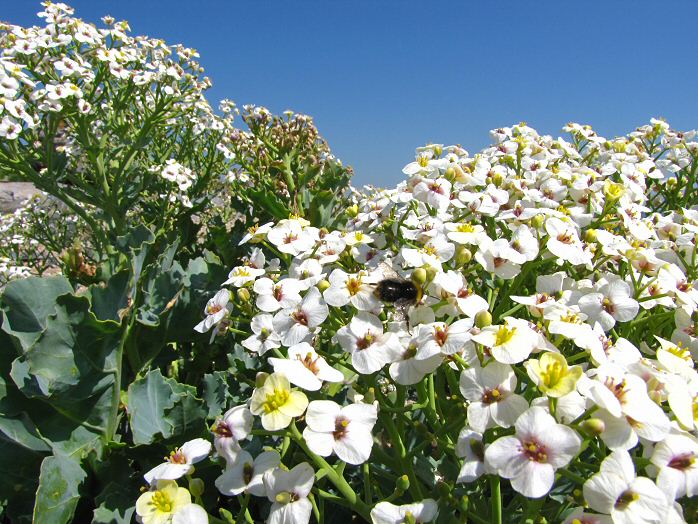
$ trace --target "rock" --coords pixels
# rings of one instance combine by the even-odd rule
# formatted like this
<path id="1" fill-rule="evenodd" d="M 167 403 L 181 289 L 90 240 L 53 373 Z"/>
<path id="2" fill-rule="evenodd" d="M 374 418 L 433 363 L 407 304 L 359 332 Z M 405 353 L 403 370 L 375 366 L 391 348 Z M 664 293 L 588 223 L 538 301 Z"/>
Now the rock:
<path id="1" fill-rule="evenodd" d="M 21 206 L 22 202 L 39 192 L 33 184 L 28 182 L 0 182 L 0 214 L 11 213 Z"/>

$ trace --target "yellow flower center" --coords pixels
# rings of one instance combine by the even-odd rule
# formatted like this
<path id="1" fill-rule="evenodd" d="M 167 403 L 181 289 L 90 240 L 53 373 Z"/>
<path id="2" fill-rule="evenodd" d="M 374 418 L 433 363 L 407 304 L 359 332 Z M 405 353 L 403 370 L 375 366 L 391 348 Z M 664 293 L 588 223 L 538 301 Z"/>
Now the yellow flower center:
<path id="1" fill-rule="evenodd" d="M 360 291 L 361 285 L 361 279 L 352 277 L 347 280 L 346 285 L 347 289 L 352 296 L 356 295 Z"/>
<path id="2" fill-rule="evenodd" d="M 465 232 L 470 233 L 475 231 L 474 227 L 471 223 L 467 222 L 468 223 L 459 224 L 457 228 L 458 233 L 459 232 Z"/>
<path id="3" fill-rule="evenodd" d="M 541 371 L 541 381 L 549 388 L 554 388 L 567 373 L 567 366 L 563 363 L 557 360 L 549 364 Z"/>
<path id="4" fill-rule="evenodd" d="M 501 326 L 500 326 L 496 334 L 495 346 L 500 346 L 510 341 L 514 336 L 516 329 L 515 327 L 510 329 L 506 324 Z"/>
<path id="5" fill-rule="evenodd" d="M 692 358 L 690 352 L 685 348 L 683 348 L 680 342 L 676 345 L 672 346 L 666 348 L 666 351 L 679 358 L 688 362 L 692 362 Z"/>
<path id="6" fill-rule="evenodd" d="M 153 495 L 151 502 L 159 512 L 168 513 L 172 512 L 173 502 L 163 491 L 156 491 Z"/>
<path id="7" fill-rule="evenodd" d="M 270 413 L 277 410 L 287 402 L 290 395 L 289 391 L 281 389 L 275 389 L 273 393 L 267 394 L 263 407 L 265 413 Z"/>

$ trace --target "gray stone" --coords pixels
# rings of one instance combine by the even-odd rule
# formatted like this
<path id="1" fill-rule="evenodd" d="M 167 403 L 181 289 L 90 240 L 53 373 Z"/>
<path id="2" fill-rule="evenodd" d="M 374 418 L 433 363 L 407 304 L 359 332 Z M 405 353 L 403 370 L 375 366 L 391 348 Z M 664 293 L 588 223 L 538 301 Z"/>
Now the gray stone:
<path id="1" fill-rule="evenodd" d="M 0 182 L 0 214 L 11 213 L 21 206 L 22 203 L 26 200 L 39 192 L 33 184 L 28 182 Z"/>

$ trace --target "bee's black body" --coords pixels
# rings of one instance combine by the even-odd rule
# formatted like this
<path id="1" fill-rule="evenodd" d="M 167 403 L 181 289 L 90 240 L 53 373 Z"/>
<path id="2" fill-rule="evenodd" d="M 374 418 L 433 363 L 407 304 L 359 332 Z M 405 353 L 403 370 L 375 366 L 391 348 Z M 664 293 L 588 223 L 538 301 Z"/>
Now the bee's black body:
<path id="1" fill-rule="evenodd" d="M 397 278 L 387 278 L 377 283 L 376 288 L 374 292 L 378 299 L 384 302 L 403 304 L 413 304 L 419 300 L 420 296 L 420 292 L 417 286 L 409 280 Z"/>

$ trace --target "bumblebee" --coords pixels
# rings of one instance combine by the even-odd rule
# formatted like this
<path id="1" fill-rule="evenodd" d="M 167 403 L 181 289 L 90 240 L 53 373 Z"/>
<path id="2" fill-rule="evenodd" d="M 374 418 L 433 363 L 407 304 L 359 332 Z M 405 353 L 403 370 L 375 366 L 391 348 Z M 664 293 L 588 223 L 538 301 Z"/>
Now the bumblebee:
<path id="1" fill-rule="evenodd" d="M 411 281 L 405 279 L 394 277 L 396 278 L 386 278 L 377 283 L 373 294 L 381 301 L 389 303 L 394 303 L 399 306 L 406 306 L 415 304 L 421 300 L 422 294 L 421 288 Z"/>

